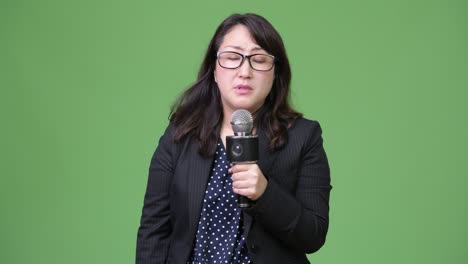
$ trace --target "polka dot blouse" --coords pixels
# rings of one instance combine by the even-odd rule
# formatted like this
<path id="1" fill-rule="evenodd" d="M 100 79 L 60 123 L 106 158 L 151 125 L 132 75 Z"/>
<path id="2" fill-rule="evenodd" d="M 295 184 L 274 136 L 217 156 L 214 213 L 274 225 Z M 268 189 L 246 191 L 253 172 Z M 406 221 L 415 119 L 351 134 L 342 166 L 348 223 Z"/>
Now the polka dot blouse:
<path id="1" fill-rule="evenodd" d="M 241 221 L 241 209 L 237 207 L 236 196 L 232 191 L 232 181 L 231 176 L 228 172 L 230 165 L 227 159 L 223 145 L 220 141 L 217 146 L 216 153 L 211 176 L 206 189 L 205 195 L 192 256 L 189 263 L 195 264 L 220 263 L 241 264 L 250 263 L 243 235 L 243 225 Z"/>

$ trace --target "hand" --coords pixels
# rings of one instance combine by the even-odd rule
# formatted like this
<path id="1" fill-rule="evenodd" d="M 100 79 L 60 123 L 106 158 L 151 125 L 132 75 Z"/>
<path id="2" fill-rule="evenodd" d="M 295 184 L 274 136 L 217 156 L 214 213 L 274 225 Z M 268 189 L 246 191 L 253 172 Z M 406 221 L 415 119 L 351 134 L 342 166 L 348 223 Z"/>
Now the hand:
<path id="1" fill-rule="evenodd" d="M 256 163 L 252 163 L 250 164 L 235 164 L 229 169 L 229 173 L 232 173 L 233 187 L 233 192 L 240 195 L 244 196 L 254 201 L 258 199 L 264 192 L 267 186 L 268 182 L 266 178 Z"/>

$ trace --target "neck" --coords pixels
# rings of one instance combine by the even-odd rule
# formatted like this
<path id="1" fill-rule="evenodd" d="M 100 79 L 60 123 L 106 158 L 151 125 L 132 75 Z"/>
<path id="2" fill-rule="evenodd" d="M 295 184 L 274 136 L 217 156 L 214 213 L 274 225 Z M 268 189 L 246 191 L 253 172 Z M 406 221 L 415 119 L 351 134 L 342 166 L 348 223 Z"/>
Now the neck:
<path id="1" fill-rule="evenodd" d="M 228 118 L 223 117 L 223 119 L 221 127 L 221 131 L 225 133 L 224 134 L 228 133 L 229 134 L 233 134 L 231 122 L 232 121 Z"/>
<path id="2" fill-rule="evenodd" d="M 220 131 L 220 137 L 225 147 L 226 145 L 226 136 L 229 136 L 234 135 L 231 124 L 230 123 L 230 119 L 229 117 L 232 115 L 226 116 L 228 115 L 224 115 L 223 117 L 221 126 Z M 226 118 L 227 116 L 228 118 Z"/>
<path id="3" fill-rule="evenodd" d="M 223 112 L 222 123 L 221 130 L 228 131 L 232 131 L 232 127 L 230 121 L 231 123 L 231 118 L 234 111 L 228 108 L 224 107 L 223 108 Z"/>

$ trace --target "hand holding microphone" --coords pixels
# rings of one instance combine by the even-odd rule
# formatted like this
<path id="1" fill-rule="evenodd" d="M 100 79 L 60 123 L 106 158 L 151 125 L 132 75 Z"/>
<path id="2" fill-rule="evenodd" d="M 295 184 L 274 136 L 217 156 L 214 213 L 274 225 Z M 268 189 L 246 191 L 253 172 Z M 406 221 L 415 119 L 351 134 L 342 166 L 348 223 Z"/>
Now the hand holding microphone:
<path id="1" fill-rule="evenodd" d="M 248 199 L 253 200 L 257 200 L 264 192 L 268 183 L 265 177 L 256 163 L 252 163 L 250 164 L 236 164 L 231 168 L 229 172 L 232 173 L 233 187 L 233 191 L 239 195 L 239 197 L 248 197 L 247 201 L 250 203 Z"/>
<path id="2" fill-rule="evenodd" d="M 234 136 L 227 136 L 226 141 L 227 157 L 229 162 L 233 164 L 233 165 L 229 172 L 232 173 L 233 187 L 233 191 L 238 194 L 238 206 L 241 208 L 245 208 L 251 206 L 251 200 L 256 200 L 262 195 L 266 188 L 267 184 L 267 180 L 256 163 L 259 157 L 258 150 L 258 136 L 252 135 L 253 123 L 252 115 L 246 110 L 241 109 L 234 112 L 232 116 L 231 124 L 234 132 Z"/>

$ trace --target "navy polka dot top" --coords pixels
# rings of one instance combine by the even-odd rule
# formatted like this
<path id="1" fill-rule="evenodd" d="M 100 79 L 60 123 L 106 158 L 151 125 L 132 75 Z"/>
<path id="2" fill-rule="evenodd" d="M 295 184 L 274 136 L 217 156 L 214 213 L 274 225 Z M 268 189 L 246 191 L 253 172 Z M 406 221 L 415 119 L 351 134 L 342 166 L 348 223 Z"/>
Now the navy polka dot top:
<path id="1" fill-rule="evenodd" d="M 217 147 L 211 176 L 206 189 L 205 195 L 192 256 L 189 263 L 196 264 L 216 263 L 245 264 L 250 262 L 243 234 L 243 225 L 241 221 L 241 209 L 237 207 L 236 196 L 232 191 L 232 181 L 231 176 L 228 172 L 230 165 L 227 160 L 225 151 L 223 145 L 220 140 Z"/>

